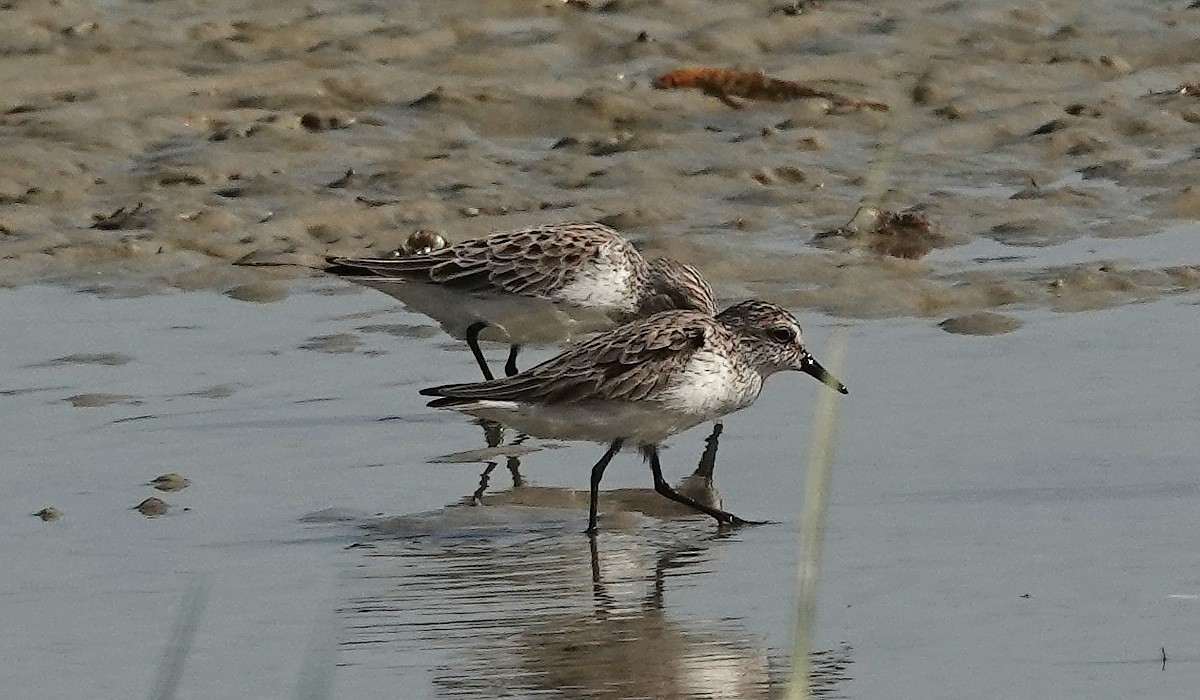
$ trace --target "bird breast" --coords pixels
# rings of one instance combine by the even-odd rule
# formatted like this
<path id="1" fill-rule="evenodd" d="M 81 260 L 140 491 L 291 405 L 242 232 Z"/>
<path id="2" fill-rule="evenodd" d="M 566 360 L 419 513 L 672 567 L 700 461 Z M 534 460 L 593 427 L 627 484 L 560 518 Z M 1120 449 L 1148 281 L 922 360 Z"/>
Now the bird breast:
<path id="1" fill-rule="evenodd" d="M 668 410 L 702 416 L 706 419 L 712 419 L 748 406 L 756 399 L 761 390 L 762 380 L 757 373 L 739 366 L 728 354 L 715 351 L 707 346 L 695 351 L 688 361 L 669 381 L 660 401 L 661 405 Z"/>
<path id="2" fill-rule="evenodd" d="M 580 267 L 571 280 L 553 295 L 554 300 L 588 308 L 600 309 L 610 314 L 623 315 L 635 313 L 640 300 L 634 290 L 635 274 L 634 264 L 628 258 L 616 255 L 607 249 Z"/>

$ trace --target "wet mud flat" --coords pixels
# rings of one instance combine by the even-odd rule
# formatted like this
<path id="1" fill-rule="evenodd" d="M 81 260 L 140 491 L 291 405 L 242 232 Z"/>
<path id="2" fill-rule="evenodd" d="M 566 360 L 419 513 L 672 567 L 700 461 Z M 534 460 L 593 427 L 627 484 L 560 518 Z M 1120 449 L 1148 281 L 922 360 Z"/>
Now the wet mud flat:
<path id="1" fill-rule="evenodd" d="M 384 693 L 401 683 L 414 697 L 564 696 L 777 697 L 788 668 L 805 436 L 819 387 L 802 377 L 776 377 L 759 403 L 727 420 L 715 458 L 714 481 L 724 508 L 777 523 L 717 536 L 710 520 L 650 511 L 648 470 L 633 454 L 621 454 L 609 469 L 601 534 L 594 553 L 584 535 L 586 478 L 594 446 L 526 443 L 515 481 L 504 450 L 484 454 L 496 462 L 477 506 L 468 505 L 486 466 L 443 457 L 488 447 L 479 425 L 423 407 L 415 388 L 477 371 L 468 353 L 443 335 L 411 331 L 429 323 L 372 294 L 333 294 L 322 284 L 265 307 L 202 291 L 113 300 L 48 286 L 0 292 L 4 327 L 19 330 L 4 357 L 0 405 L 12 435 L 0 484 L 4 558 L 25 564 L 4 569 L 0 604 L 10 632 L 2 640 L 5 688 L 63 696 L 91 688 L 107 698 L 145 694 L 187 594 L 199 581 L 206 600 L 182 680 L 180 697 L 290 697 L 315 668 L 335 698 Z M 1193 571 L 1179 562 L 1198 524 L 1193 396 L 1184 349 L 1197 342 L 1195 294 L 1094 313 L 1029 311 L 1019 331 L 990 338 L 948 334 L 928 320 L 850 322 L 850 354 L 820 605 L 816 661 L 828 697 L 872 697 L 886 693 L 939 698 L 983 694 L 1188 697 L 1200 677 L 1190 612 L 1200 599 Z M 673 483 L 692 475 L 705 448 L 705 425 L 672 440 L 663 465 Z M 834 319 L 805 315 L 814 350 L 822 348 Z M 351 353 L 309 348 L 316 336 L 357 338 Z M 169 471 L 190 479 L 183 490 L 160 492 L 146 482 Z M 152 519 L 131 508 L 152 495 L 171 506 Z M 100 393 L 128 397 L 99 405 L 76 405 L 69 397 Z M 31 515 L 48 505 L 62 514 L 49 523 Z"/>
<path id="2" fill-rule="evenodd" d="M 50 8 L 17 0 L 0 7 L 0 146 L 0 282 L 55 281 L 116 295 L 146 294 L 164 288 L 221 290 L 243 299 L 267 301 L 287 295 L 286 279 L 307 275 L 323 256 L 392 251 L 415 229 L 439 229 L 454 239 L 550 221 L 602 219 L 635 237 L 648 249 L 701 264 L 725 298 L 759 295 L 849 318 L 950 317 L 1017 307 L 1087 309 L 1136 302 L 1198 287 L 1194 258 L 1113 268 L 1104 250 L 1109 241 L 1150 236 L 1200 217 L 1195 131 L 1200 109 L 1195 83 L 1200 12 L 1183 3 L 1085 2 L 1004 5 L 932 2 L 727 3 L 702 1 L 578 3 L 493 2 L 482 9 L 453 4 L 279 6 L 273 2 L 154 5 L 69 0 Z M 993 260 L 1094 237 L 1096 253 L 1055 266 L 995 267 Z M 861 205 L 924 219 L 930 226 L 883 233 L 855 226 Z M 693 69 L 744 72 L 723 80 L 663 79 Z M 972 245 L 989 249 L 962 267 L 947 263 Z"/>

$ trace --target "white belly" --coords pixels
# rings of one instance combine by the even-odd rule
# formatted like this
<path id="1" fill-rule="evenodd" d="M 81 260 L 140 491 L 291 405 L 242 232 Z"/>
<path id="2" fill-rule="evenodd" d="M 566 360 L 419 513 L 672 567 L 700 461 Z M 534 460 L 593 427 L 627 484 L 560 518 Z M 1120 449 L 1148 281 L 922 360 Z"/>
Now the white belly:
<path id="1" fill-rule="evenodd" d="M 493 420 L 516 430 L 546 439 L 575 440 L 609 443 L 619 439 L 630 445 L 657 445 L 670 436 L 706 421 L 704 417 L 664 409 L 653 404 L 611 403 L 595 402 L 564 406 L 544 406 L 506 401 L 480 401 L 453 409 L 481 418 Z"/>
<path id="2" fill-rule="evenodd" d="M 363 278 L 354 281 L 383 292 L 404 303 L 407 309 L 434 318 L 448 334 L 463 340 L 469 325 L 482 321 L 492 325 L 481 334 L 482 339 L 500 342 L 535 345 L 568 342 L 580 336 L 611 328 L 614 322 L 600 310 L 580 308 L 543 299 L 513 295 L 464 293 L 432 284 L 404 281 L 379 281 Z"/>
<path id="3" fill-rule="evenodd" d="M 552 294 L 553 299 L 577 306 L 589 308 L 611 315 L 628 315 L 634 313 L 637 309 L 639 301 L 634 295 L 632 266 L 612 257 L 603 254 L 595 260 L 586 265 L 571 282 Z"/>
<path id="4" fill-rule="evenodd" d="M 672 377 L 662 394 L 658 399 L 663 406 L 674 411 L 700 416 L 700 422 L 714 419 L 750 405 L 761 392 L 762 380 L 756 372 L 749 372 L 740 369 L 725 355 L 715 352 L 708 348 L 702 348 L 695 352 L 684 367 Z"/>

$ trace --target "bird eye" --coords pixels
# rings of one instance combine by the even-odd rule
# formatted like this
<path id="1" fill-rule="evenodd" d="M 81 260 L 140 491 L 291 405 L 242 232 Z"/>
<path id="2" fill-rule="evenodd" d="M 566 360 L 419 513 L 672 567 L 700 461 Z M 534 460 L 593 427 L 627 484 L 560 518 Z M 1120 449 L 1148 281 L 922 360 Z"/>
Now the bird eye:
<path id="1" fill-rule="evenodd" d="M 787 327 L 778 327 L 771 330 L 770 333 L 771 337 L 775 340 L 782 343 L 790 343 L 794 341 L 796 336 L 794 329 Z"/>

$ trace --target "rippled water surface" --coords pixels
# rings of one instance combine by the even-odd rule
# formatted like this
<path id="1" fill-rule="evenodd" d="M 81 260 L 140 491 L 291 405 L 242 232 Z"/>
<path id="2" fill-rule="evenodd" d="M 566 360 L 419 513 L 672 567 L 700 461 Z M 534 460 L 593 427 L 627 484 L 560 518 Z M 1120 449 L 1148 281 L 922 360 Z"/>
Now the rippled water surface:
<path id="1" fill-rule="evenodd" d="M 6 330 L 0 405 L 8 437 L 0 479 L 0 557 L 13 564 L 0 569 L 0 682 L 19 696 L 140 697 L 148 692 L 182 606 L 198 585 L 203 602 L 179 697 L 300 697 L 297 688 L 329 683 L 329 697 L 777 697 L 788 669 L 803 453 L 818 385 L 805 375 L 774 377 L 757 405 L 726 420 L 715 459 L 715 497 L 742 517 L 775 519 L 777 524 L 719 534 L 706 518 L 679 517 L 650 492 L 650 474 L 633 454 L 620 455 L 606 475 L 603 529 L 593 549 L 584 535 L 587 469 L 600 447 L 523 442 L 517 450 L 494 450 L 481 505 L 469 505 L 487 465 L 438 457 L 487 447 L 485 431 L 459 416 L 425 409 L 416 388 L 476 372 L 468 352 L 382 296 L 331 283 L 305 286 L 275 305 L 246 304 L 206 292 L 111 300 L 56 288 L 30 287 L 0 292 L 0 322 Z M 1185 296 L 1080 315 L 1031 310 L 1019 332 L 990 339 L 950 335 L 925 320 L 850 323 L 850 351 L 817 634 L 819 691 L 829 697 L 1189 697 L 1200 680 L 1194 620 L 1200 581 L 1188 558 L 1200 522 L 1193 348 L 1200 339 L 1195 296 Z M 675 437 L 663 457 L 668 478 L 679 483 L 698 468 L 711 426 Z M 154 492 L 144 482 L 171 470 L 191 478 L 188 489 L 163 495 L 169 514 L 149 520 L 130 508 Z M 823 349 L 832 320 L 806 314 L 814 351 Z M 51 504 L 64 516 L 48 524 L 28 515 Z M 101 393 L 115 398 L 82 408 L 68 398 Z M 331 351 L 317 336 L 348 336 Z"/>

